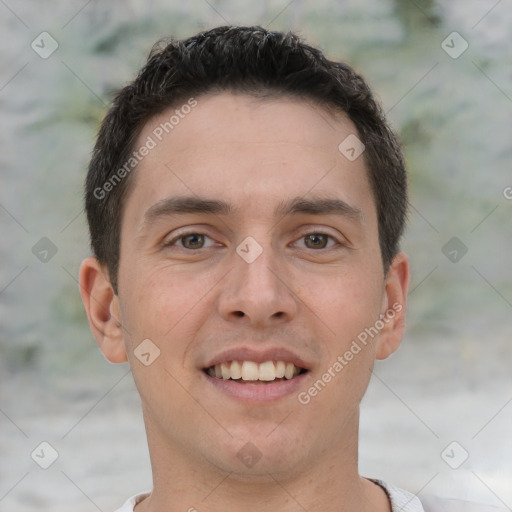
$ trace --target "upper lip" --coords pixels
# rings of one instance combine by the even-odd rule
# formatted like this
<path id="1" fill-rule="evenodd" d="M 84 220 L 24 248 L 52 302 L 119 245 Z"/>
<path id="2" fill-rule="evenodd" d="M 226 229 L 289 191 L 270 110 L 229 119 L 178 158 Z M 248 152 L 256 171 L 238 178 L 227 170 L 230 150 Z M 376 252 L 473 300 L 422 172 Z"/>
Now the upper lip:
<path id="1" fill-rule="evenodd" d="M 279 361 L 290 362 L 302 369 L 309 370 L 311 365 L 294 353 L 288 349 L 276 347 L 263 350 L 257 350 L 247 347 L 240 347 L 227 350 L 222 352 L 207 362 L 204 369 L 226 362 L 233 361 L 251 361 L 259 364 L 268 361 Z"/>

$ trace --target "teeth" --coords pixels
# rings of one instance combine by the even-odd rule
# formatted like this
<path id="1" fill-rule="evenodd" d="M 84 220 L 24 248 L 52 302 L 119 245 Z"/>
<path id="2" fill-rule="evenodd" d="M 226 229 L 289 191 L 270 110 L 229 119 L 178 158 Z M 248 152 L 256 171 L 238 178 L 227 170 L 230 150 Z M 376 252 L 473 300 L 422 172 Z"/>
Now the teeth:
<path id="1" fill-rule="evenodd" d="M 282 379 L 283 377 L 289 380 L 296 376 L 301 372 L 300 368 L 296 367 L 293 363 L 281 361 L 274 362 L 270 360 L 260 364 L 250 361 L 232 361 L 221 363 L 207 369 L 208 375 L 226 380 L 229 379 L 237 380 L 241 379 L 245 381 L 273 381 L 276 379 Z"/>
<path id="2" fill-rule="evenodd" d="M 293 377 L 294 373 L 294 365 L 291 363 L 287 363 L 286 366 L 285 373 L 285 377 L 286 379 L 290 379 Z"/>
<path id="3" fill-rule="evenodd" d="M 276 370 L 273 362 L 272 361 L 268 361 L 259 365 L 259 380 L 266 381 L 271 381 L 275 380 L 276 376 Z"/>
<path id="4" fill-rule="evenodd" d="M 244 361 L 242 365 L 242 379 L 245 380 L 258 380 L 259 378 L 259 371 L 258 364 L 254 362 L 246 361 Z"/>
<path id="5" fill-rule="evenodd" d="M 276 365 L 276 377 L 279 378 L 283 378 L 285 375 L 286 364 L 282 361 L 278 361 Z"/>
<path id="6" fill-rule="evenodd" d="M 230 377 L 230 369 L 228 364 L 226 363 L 222 363 L 221 366 L 221 370 L 222 378 L 225 379 L 229 379 Z"/>
<path id="7" fill-rule="evenodd" d="M 240 379 L 242 376 L 240 363 L 234 360 L 231 364 L 229 371 L 230 373 L 229 378 L 234 379 Z"/>

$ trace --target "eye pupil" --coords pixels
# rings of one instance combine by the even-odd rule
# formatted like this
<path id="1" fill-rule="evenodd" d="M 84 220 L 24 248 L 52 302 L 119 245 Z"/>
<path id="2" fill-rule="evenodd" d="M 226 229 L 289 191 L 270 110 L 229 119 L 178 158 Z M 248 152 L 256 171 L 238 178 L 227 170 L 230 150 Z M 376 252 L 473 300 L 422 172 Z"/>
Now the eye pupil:
<path id="1" fill-rule="evenodd" d="M 326 247 L 328 239 L 327 235 L 320 234 L 316 233 L 318 234 L 312 234 L 305 237 L 306 241 L 306 245 L 311 248 L 322 248 Z M 308 241 L 310 241 L 312 245 L 308 245 Z"/>
<path id="2" fill-rule="evenodd" d="M 190 234 L 185 236 L 181 239 L 184 247 L 192 249 L 196 249 L 201 247 L 204 243 L 204 235 L 193 233 L 195 234 Z"/>
<path id="3" fill-rule="evenodd" d="M 202 248 L 205 242 L 205 236 L 201 234 L 196 233 L 192 233 L 181 237 L 182 246 L 188 249 L 197 249 Z M 319 248 L 325 248 L 328 242 L 329 236 L 319 233 L 314 233 L 305 236 L 305 243 L 308 248 L 318 249 Z"/>

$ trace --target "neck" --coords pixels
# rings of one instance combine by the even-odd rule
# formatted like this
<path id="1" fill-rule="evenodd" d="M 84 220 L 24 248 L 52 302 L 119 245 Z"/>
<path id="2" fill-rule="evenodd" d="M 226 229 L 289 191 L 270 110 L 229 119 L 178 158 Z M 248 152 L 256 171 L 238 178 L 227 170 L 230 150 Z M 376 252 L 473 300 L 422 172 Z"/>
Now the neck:
<path id="1" fill-rule="evenodd" d="M 180 511 L 222 512 L 226 510 L 243 510 L 249 512 L 276 510 L 283 512 L 293 512 L 305 510 L 312 512 L 336 509 L 345 512 L 390 512 L 388 497 L 381 488 L 358 474 L 358 415 L 348 424 L 336 444 L 315 458 L 300 460 L 293 468 L 277 473 L 264 470 L 244 475 L 231 471 L 221 469 L 211 461 L 194 457 L 189 450 L 172 443 L 155 427 L 144 413 L 152 466 L 154 487 L 152 493 L 136 507 L 135 512 Z"/>

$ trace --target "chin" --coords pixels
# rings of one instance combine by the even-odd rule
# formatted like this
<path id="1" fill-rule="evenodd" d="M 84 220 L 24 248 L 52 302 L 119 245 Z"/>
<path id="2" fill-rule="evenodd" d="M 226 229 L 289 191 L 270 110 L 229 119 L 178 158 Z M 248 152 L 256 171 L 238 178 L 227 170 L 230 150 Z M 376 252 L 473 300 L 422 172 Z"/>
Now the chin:
<path id="1" fill-rule="evenodd" d="M 242 481 L 254 483 L 271 481 L 279 475 L 290 475 L 296 472 L 304 471 L 303 466 L 308 464 L 303 460 L 305 454 L 309 453 L 309 449 L 304 444 L 304 440 L 308 436 L 301 436 L 302 441 L 291 436 L 288 430 L 283 428 L 282 432 L 278 434 L 279 426 L 269 435 L 268 429 L 263 429 L 258 436 L 248 431 L 246 435 L 236 435 L 218 455 L 221 455 L 216 461 L 212 461 L 215 465 L 232 474 L 231 477 Z"/>

